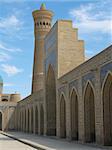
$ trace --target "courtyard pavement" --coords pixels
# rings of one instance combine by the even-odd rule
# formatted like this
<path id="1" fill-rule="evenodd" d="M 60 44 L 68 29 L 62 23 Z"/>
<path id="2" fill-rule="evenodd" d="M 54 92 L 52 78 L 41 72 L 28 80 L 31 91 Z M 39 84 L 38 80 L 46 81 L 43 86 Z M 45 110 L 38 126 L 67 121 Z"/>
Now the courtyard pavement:
<path id="1" fill-rule="evenodd" d="M 8 137 L 1 134 L 0 135 L 0 150 L 36 150 L 36 149 L 27 145 L 20 142 L 18 142 L 18 141 Z"/>
<path id="2" fill-rule="evenodd" d="M 2 133 L 14 138 L 16 138 L 18 140 L 28 144 L 35 147 L 40 148 L 44 150 L 103 150 L 101 149 L 106 150 L 112 150 L 112 147 L 109 147 L 99 146 L 95 144 L 83 144 L 73 141 L 69 141 L 62 139 L 58 139 L 51 137 L 53 138 L 46 136 L 40 136 L 32 134 L 25 133 L 21 132 L 2 132 Z M 15 148 L 14 150 L 16 150 Z"/>

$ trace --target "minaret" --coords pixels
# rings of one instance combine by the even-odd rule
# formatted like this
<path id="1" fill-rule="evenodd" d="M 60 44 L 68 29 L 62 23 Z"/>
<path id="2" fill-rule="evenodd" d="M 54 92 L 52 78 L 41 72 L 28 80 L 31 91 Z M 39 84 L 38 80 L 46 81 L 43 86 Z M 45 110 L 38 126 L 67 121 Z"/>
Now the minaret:
<path id="1" fill-rule="evenodd" d="M 52 11 L 48 10 L 46 10 L 45 4 L 42 4 L 40 8 L 40 10 L 37 10 L 33 11 L 34 25 L 34 32 L 35 40 L 34 57 L 33 71 L 32 86 L 32 93 L 36 92 L 42 89 L 43 89 L 44 79 L 44 39 L 47 34 L 51 28 L 51 24 L 53 13 Z"/>

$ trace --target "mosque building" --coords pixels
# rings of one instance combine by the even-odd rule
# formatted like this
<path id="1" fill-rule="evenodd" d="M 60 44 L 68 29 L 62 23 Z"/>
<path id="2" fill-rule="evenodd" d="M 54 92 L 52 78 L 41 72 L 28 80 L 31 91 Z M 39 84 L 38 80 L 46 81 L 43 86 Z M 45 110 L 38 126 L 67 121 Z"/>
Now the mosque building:
<path id="1" fill-rule="evenodd" d="M 83 40 L 78 39 L 78 29 L 73 27 L 72 20 L 57 20 L 52 27 L 52 19 L 54 14 L 51 10 L 47 10 L 44 3 L 42 4 L 39 10 L 36 10 L 32 13 L 34 21 L 34 60 L 33 67 L 32 90 L 30 95 L 20 101 L 20 94 L 2 94 L 3 82 L 0 77 L 0 120 L 2 117 L 2 126 L 0 123 L 0 127 L 3 130 L 8 130 L 12 129 L 17 131 L 21 131 L 46 136 L 44 135 L 51 136 L 58 138 L 65 138 L 68 140 L 73 140 L 85 142 L 96 142 L 97 144 L 108 145 L 112 145 L 112 47 L 111 45 L 106 48 L 101 52 L 88 60 L 85 59 L 85 55 L 84 42 Z"/>

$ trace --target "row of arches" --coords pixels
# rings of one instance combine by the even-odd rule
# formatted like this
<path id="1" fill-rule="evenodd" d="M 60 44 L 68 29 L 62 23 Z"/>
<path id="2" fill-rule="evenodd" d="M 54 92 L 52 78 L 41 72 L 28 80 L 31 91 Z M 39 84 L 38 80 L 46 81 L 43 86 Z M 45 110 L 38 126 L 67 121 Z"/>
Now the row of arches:
<path id="1" fill-rule="evenodd" d="M 95 142 L 96 140 L 96 132 L 95 123 L 96 125 L 95 116 L 95 94 L 96 94 L 93 86 L 91 82 L 89 80 L 83 93 L 84 97 L 83 95 L 82 101 L 84 102 L 84 128 L 85 142 Z M 52 66 L 50 65 L 49 64 L 46 81 L 46 102 L 47 122 L 47 135 L 56 135 L 56 85 L 55 74 Z M 112 144 L 112 73 L 109 72 L 106 77 L 103 84 L 101 92 L 103 104 L 103 114 L 104 137 L 104 143 L 107 144 Z M 78 140 L 79 136 L 79 112 L 78 108 L 79 108 L 78 94 L 76 90 L 74 89 L 70 97 L 70 106 L 71 134 L 71 138 L 77 140 Z M 62 95 L 60 99 L 60 105 L 59 103 L 60 109 L 60 137 L 65 138 L 66 138 L 66 112 L 66 99 L 62 93 Z"/>
<path id="2" fill-rule="evenodd" d="M 95 142 L 96 138 L 95 119 L 95 93 L 92 84 L 91 85 L 89 81 L 88 83 L 85 90 L 84 97 L 84 128 L 85 138 L 85 142 Z M 111 145 L 112 143 L 112 74 L 109 73 L 107 76 L 103 85 L 102 95 L 103 105 L 103 117 L 104 135 L 104 141 L 105 145 Z M 71 128 L 71 135 L 72 139 L 78 140 L 79 133 L 78 124 L 79 120 L 78 122 L 78 106 L 79 108 L 78 99 L 78 95 L 76 91 L 77 90 L 73 90 L 70 99 L 70 104 Z M 62 138 L 66 138 L 66 101 L 64 95 L 62 94 L 60 101 L 60 135 Z"/>
<path id="3" fill-rule="evenodd" d="M 18 121 L 17 129 L 20 131 L 24 131 L 25 132 L 38 134 L 38 133 L 42 135 L 44 134 L 44 112 L 43 105 L 40 105 L 40 109 L 39 110 L 37 106 L 35 106 L 35 110 L 33 107 L 23 110 L 20 111 L 18 115 L 19 115 L 18 118 L 19 118 Z"/>
<path id="4" fill-rule="evenodd" d="M 78 140 L 78 135 L 79 137 L 78 133 L 79 129 L 78 131 L 78 98 L 77 94 L 75 90 L 73 90 L 71 96 L 70 108 L 70 112 L 71 120 L 70 118 L 71 122 L 71 138 L 74 140 Z M 60 101 L 60 137 L 62 138 L 66 138 L 66 101 L 64 96 L 62 93 Z"/>

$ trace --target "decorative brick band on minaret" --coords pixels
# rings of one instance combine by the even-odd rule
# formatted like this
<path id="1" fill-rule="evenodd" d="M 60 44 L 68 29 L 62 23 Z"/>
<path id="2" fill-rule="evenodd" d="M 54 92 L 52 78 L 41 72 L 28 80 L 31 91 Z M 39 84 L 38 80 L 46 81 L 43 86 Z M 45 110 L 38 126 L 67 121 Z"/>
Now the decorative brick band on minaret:
<path id="1" fill-rule="evenodd" d="M 34 22 L 34 32 L 35 40 L 34 57 L 33 71 L 32 86 L 32 93 L 36 92 L 42 89 L 43 89 L 44 79 L 44 39 L 47 34 L 51 28 L 51 24 L 53 13 L 52 11 L 46 10 L 45 4 L 42 4 L 40 8 L 40 10 L 36 10 L 31 14 L 33 14 Z"/>

